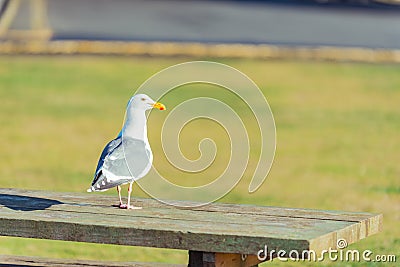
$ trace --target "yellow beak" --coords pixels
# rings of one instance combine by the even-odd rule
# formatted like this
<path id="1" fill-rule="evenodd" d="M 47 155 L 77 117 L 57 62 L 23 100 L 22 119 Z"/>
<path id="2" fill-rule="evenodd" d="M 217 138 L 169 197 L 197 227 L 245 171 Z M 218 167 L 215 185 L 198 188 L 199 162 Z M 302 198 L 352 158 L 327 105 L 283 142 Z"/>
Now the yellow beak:
<path id="1" fill-rule="evenodd" d="M 156 108 L 160 110 L 166 110 L 165 104 L 164 106 L 162 103 L 156 102 L 157 103 L 153 104 L 153 108 Z"/>

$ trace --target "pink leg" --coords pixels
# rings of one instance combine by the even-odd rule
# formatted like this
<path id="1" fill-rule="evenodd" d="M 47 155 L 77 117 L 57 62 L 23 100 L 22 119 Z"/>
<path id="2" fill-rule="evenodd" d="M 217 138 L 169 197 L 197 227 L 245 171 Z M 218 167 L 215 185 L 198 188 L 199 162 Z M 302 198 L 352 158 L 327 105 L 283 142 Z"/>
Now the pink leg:
<path id="1" fill-rule="evenodd" d="M 117 188 L 119 199 L 119 208 L 124 209 L 128 208 L 127 207 L 127 205 L 125 204 L 123 204 L 121 196 L 121 186 L 117 186 Z"/>
<path id="2" fill-rule="evenodd" d="M 128 196 L 127 209 L 140 209 L 143 207 L 139 207 L 131 206 L 130 203 L 130 199 L 132 190 L 133 180 L 129 185 L 128 192 Z"/>

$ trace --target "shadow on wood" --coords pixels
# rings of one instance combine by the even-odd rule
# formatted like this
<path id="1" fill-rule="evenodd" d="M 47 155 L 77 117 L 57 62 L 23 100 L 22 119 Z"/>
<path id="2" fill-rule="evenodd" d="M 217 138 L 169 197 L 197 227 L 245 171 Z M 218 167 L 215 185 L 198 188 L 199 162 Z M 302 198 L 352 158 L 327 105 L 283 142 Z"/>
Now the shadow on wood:
<path id="1" fill-rule="evenodd" d="M 59 201 L 43 198 L 41 198 L 25 196 L 5 194 L 0 194 L 0 205 L 4 206 L 13 210 L 20 211 L 27 211 L 44 210 L 54 205 L 57 205 L 62 204 L 64 203 Z"/>

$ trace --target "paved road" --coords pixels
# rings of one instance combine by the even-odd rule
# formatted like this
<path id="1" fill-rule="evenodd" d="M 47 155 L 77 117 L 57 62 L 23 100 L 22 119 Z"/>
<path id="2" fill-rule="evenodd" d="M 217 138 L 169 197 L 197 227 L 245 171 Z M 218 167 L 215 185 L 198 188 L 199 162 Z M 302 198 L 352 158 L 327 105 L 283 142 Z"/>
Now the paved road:
<path id="1" fill-rule="evenodd" d="M 334 6 L 325 6 L 310 4 L 301 5 L 290 1 L 213 1 L 187 0 L 153 1 L 117 0 L 49 0 L 49 18 L 51 26 L 55 32 L 55 39 L 147 40 L 168 41 L 187 41 L 241 43 L 259 43 L 314 46 L 319 45 L 350 46 L 358 46 L 376 48 L 393 48 L 400 49 L 400 8 L 370 8 Z M 26 8 L 18 16 L 14 27 L 19 27 L 26 22 L 28 17 Z"/>

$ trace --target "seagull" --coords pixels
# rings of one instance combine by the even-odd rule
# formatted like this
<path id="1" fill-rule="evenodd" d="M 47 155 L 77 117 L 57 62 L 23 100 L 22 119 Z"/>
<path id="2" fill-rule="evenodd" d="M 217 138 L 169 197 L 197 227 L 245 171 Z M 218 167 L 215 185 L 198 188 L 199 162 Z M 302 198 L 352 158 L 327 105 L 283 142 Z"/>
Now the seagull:
<path id="1" fill-rule="evenodd" d="M 147 137 L 147 118 L 145 112 L 153 108 L 164 110 L 166 109 L 164 105 L 151 99 L 150 97 L 144 94 L 136 94 L 128 102 L 125 122 L 122 129 L 116 138 L 109 142 L 103 150 L 99 159 L 93 180 L 90 187 L 86 192 L 101 191 L 105 191 L 116 186 L 119 198 L 119 203 L 118 207 L 122 209 L 140 209 L 140 207 L 135 207 L 130 205 L 130 198 L 132 190 L 132 186 L 133 182 L 138 180 L 146 175 L 149 171 L 152 165 L 153 155 Z M 123 204 L 121 196 L 121 185 L 129 183 L 127 204 Z"/>

